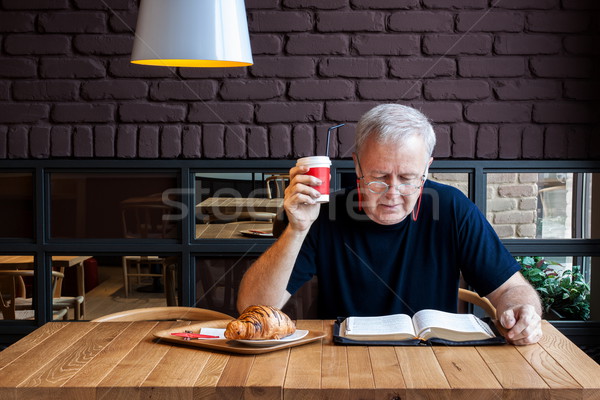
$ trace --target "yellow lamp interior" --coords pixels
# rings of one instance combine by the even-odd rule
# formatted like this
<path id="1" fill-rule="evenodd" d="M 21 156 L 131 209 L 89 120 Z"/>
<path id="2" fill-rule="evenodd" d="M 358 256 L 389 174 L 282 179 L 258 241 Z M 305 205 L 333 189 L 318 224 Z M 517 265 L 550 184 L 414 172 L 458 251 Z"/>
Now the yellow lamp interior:
<path id="1" fill-rule="evenodd" d="M 217 60 L 205 60 L 183 59 L 149 59 L 147 60 L 132 60 L 131 63 L 145 65 L 176 67 L 209 67 L 207 68 L 216 67 L 240 67 L 253 65 L 251 63 L 235 61 Z"/>

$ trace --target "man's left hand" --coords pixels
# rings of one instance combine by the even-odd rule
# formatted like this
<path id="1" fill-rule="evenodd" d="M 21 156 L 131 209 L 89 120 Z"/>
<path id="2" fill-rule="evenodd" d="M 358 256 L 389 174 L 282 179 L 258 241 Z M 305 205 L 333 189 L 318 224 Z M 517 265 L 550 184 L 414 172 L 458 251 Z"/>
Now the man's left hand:
<path id="1" fill-rule="evenodd" d="M 506 310 L 500 315 L 499 320 L 501 324 L 507 331 L 504 335 L 509 343 L 517 345 L 523 345 L 532 344 L 538 342 L 542 336 L 541 319 L 535 309 L 532 305 L 520 305 Z"/>

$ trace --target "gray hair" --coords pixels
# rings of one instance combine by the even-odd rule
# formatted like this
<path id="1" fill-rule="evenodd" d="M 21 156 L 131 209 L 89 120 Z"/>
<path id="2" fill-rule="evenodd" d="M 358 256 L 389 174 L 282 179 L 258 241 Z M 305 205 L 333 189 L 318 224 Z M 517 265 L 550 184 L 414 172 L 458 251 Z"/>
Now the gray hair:
<path id="1" fill-rule="evenodd" d="M 355 150 L 358 154 L 362 147 L 367 140 L 372 137 L 378 142 L 383 143 L 400 143 L 405 140 L 414 135 L 418 135 L 423 139 L 429 156 L 431 156 L 436 143 L 436 137 L 432 126 L 426 116 L 416 109 L 398 104 L 383 104 L 373 108 L 362 116 L 358 123 L 355 138 Z"/>

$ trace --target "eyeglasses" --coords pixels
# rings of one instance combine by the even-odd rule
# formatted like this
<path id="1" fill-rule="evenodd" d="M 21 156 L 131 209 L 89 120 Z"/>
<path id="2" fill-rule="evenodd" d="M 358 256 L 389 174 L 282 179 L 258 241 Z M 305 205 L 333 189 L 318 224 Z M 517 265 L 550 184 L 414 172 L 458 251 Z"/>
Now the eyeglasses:
<path id="1" fill-rule="evenodd" d="M 389 185 L 388 183 L 381 181 L 376 181 L 366 182 L 366 187 L 371 193 L 378 194 L 384 194 L 389 191 L 390 187 L 394 187 L 398 191 L 400 195 L 405 196 L 409 196 L 414 194 L 418 192 L 422 187 L 425 181 L 426 177 L 425 170 L 420 180 L 420 184 L 416 185 L 411 183 L 403 183 L 396 185 Z M 364 181 L 365 177 L 361 167 L 359 159 L 357 154 L 356 156 L 357 162 L 360 172 L 362 176 L 357 178 Z"/>

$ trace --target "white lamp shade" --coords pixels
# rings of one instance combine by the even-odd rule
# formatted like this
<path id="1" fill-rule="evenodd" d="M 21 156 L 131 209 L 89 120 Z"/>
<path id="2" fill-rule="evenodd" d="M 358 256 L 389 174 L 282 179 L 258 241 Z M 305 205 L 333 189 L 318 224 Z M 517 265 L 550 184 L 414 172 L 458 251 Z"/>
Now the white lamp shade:
<path id="1" fill-rule="evenodd" d="M 138 64 L 178 67 L 223 67 L 248 66 L 253 64 L 244 0 L 141 0 L 139 9 L 131 62 Z"/>

